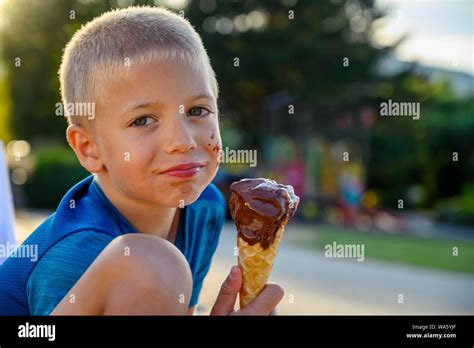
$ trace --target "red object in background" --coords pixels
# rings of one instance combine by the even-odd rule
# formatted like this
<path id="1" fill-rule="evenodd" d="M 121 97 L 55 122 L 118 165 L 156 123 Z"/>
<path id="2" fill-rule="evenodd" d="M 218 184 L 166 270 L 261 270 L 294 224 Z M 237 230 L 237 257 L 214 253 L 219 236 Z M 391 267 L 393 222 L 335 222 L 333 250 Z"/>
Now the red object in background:
<path id="1" fill-rule="evenodd" d="M 371 128 L 375 120 L 375 116 L 373 112 L 370 108 L 366 107 L 361 110 L 360 116 L 360 120 L 362 124 L 365 128 Z"/>
<path id="2" fill-rule="evenodd" d="M 283 166 L 281 171 L 283 179 L 282 181 L 286 184 L 289 184 L 293 186 L 296 195 L 302 197 L 305 195 L 303 194 L 304 188 L 304 179 L 305 167 L 303 162 L 295 160 L 289 164 Z"/>
<path id="3" fill-rule="evenodd" d="M 345 112 L 345 113 L 337 117 L 336 122 L 337 127 L 340 129 L 349 129 L 351 126 L 352 128 L 352 120 L 351 115 L 349 112 Z"/>

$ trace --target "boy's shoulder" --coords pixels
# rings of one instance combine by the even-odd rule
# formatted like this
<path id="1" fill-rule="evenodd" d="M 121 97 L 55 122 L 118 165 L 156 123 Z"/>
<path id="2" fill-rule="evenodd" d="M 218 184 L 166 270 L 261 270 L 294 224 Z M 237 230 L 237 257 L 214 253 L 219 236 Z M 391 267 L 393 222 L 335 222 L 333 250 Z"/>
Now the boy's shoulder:
<path id="1" fill-rule="evenodd" d="M 209 232 L 220 232 L 218 227 L 224 222 L 226 214 L 226 206 L 224 196 L 214 183 L 210 183 L 203 191 L 196 201 L 186 207 L 186 222 L 189 224 L 188 229 L 200 231 L 202 226 L 209 226 Z"/>
<path id="2" fill-rule="evenodd" d="M 121 234 L 119 225 L 106 206 L 100 199 L 92 186 L 93 181 L 93 177 L 89 176 L 72 187 L 63 197 L 54 213 L 35 230 L 28 238 L 25 242 L 38 243 L 42 246 L 50 247 L 65 238 L 72 234 L 83 231 L 94 231 L 107 234 L 113 237 Z"/>
<path id="3" fill-rule="evenodd" d="M 204 190 L 201 194 L 198 199 L 198 201 L 208 201 L 216 203 L 221 206 L 225 208 L 226 205 L 225 202 L 224 196 L 214 183 L 211 182 Z"/>
<path id="4" fill-rule="evenodd" d="M 105 231 L 106 232 L 121 230 L 121 227 L 109 206 L 110 204 L 97 187 L 94 181 L 94 177 L 90 175 L 71 188 L 65 195 L 59 204 L 55 212 L 55 227 L 69 232 L 85 230 L 96 230 L 99 232 Z"/>

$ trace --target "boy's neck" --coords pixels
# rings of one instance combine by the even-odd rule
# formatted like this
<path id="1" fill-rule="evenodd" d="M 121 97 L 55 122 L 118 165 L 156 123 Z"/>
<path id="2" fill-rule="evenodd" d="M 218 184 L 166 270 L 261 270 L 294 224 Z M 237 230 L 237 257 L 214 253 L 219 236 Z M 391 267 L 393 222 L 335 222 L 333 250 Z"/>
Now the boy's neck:
<path id="1" fill-rule="evenodd" d="M 155 235 L 169 240 L 174 243 L 178 224 L 179 214 L 179 209 L 174 207 L 158 206 L 152 206 L 132 199 L 122 194 L 114 188 L 110 181 L 102 176 L 96 175 L 96 180 L 105 195 L 114 206 L 136 229 L 140 233 Z"/>

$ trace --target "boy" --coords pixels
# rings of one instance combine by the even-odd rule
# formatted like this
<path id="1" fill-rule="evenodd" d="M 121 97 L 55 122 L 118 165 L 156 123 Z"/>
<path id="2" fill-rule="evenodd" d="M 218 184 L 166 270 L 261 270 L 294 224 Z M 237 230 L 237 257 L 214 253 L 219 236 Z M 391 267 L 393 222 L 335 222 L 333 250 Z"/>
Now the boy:
<path id="1" fill-rule="evenodd" d="M 186 20 L 167 10 L 147 7 L 131 7 L 106 13 L 90 22 L 76 33 L 66 47 L 60 71 L 61 90 L 68 121 L 67 138 L 81 165 L 93 174 L 76 185 L 64 196 L 57 209 L 23 244 L 38 244 L 38 259 L 35 263 L 25 258 L 9 257 L 0 270 L 0 315 L 15 315 L 193 314 L 204 278 L 207 274 L 225 217 L 225 203 L 221 194 L 211 182 L 218 169 L 218 158 L 221 145 L 217 107 L 218 87 L 215 75 L 199 36 Z M 241 285 L 241 272 L 235 265 L 224 283 L 210 314 L 270 314 L 283 296 L 282 288 L 270 283 L 257 299 L 242 311 L 234 311 L 235 299 Z M 82 109 L 95 111 L 86 115 L 66 105 L 93 105 Z"/>

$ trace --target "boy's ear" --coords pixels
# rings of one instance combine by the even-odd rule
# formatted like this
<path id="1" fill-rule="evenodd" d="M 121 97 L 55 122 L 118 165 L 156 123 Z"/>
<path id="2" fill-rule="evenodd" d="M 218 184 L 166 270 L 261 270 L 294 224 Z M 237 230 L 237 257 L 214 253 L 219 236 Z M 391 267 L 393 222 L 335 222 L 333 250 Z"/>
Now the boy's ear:
<path id="1" fill-rule="evenodd" d="M 66 136 L 69 144 L 75 153 L 81 164 L 87 170 L 92 173 L 97 173 L 101 171 L 103 167 L 103 164 L 100 157 L 97 146 L 93 139 L 91 131 L 85 128 L 75 124 L 68 125 L 66 132 Z"/>

